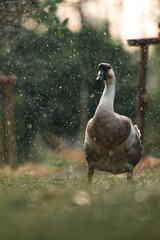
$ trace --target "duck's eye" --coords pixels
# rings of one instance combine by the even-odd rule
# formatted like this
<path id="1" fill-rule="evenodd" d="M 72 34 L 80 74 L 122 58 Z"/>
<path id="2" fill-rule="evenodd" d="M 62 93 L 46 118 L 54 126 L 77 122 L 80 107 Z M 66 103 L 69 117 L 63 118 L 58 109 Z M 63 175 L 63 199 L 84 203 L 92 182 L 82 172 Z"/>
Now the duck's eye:
<path id="1" fill-rule="evenodd" d="M 108 69 L 111 69 L 111 66 L 109 64 Z"/>

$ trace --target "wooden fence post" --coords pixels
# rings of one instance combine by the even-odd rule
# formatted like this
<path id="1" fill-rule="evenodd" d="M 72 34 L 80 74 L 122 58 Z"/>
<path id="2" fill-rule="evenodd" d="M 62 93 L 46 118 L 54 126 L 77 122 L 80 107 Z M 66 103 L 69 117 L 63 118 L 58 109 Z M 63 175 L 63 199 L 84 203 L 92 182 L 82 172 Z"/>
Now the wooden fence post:
<path id="1" fill-rule="evenodd" d="M 141 51 L 140 70 L 139 75 L 138 94 L 138 99 L 136 115 L 136 121 L 139 128 L 141 132 L 141 138 L 143 144 L 144 133 L 143 135 L 144 124 L 145 110 L 146 103 L 145 99 L 146 87 L 146 80 L 147 62 L 147 58 L 148 48 L 150 44 L 156 44 L 160 43 L 160 36 L 158 33 L 158 38 L 139 39 L 131 39 L 127 40 L 129 45 L 132 46 L 139 46 Z M 160 23 L 158 26 L 160 27 Z"/>

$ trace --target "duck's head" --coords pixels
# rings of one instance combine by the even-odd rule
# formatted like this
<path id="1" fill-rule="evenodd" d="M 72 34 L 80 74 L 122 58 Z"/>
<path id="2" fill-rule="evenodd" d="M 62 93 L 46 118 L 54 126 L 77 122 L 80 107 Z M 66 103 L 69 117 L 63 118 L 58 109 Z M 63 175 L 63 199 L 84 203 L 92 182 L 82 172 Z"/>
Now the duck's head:
<path id="1" fill-rule="evenodd" d="M 98 77 L 97 75 L 96 81 L 100 82 L 102 81 L 106 81 L 113 78 L 114 77 L 114 73 L 112 68 L 110 64 L 106 63 L 100 63 L 98 66 L 98 71 L 99 69 L 98 73 Z"/>

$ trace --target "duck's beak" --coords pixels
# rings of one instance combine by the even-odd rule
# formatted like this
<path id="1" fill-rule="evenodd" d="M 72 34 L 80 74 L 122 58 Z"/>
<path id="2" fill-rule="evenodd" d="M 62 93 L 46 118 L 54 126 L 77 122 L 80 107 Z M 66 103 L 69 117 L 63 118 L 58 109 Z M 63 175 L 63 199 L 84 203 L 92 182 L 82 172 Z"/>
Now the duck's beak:
<path id="1" fill-rule="evenodd" d="M 100 82 L 104 80 L 105 78 L 105 74 L 103 70 L 99 70 L 98 73 L 96 80 L 98 82 Z"/>

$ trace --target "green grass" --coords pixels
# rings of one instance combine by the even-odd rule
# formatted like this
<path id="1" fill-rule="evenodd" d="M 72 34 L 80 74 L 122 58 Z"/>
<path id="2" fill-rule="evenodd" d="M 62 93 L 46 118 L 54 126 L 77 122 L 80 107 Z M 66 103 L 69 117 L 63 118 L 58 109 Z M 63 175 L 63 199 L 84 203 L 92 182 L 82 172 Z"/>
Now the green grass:
<path id="1" fill-rule="evenodd" d="M 131 183 L 127 182 L 125 177 L 120 177 L 105 173 L 104 174 L 96 173 L 94 179 L 92 186 L 88 186 L 86 179 L 86 173 L 69 178 L 63 176 L 56 179 L 48 176 L 38 178 L 27 174 L 17 177 L 8 177 L 0 176 L 0 240 L 16 239 L 31 240 L 48 240 L 52 239 L 59 240 L 79 240 L 116 239 L 120 240 L 137 239 L 141 240 L 152 239 L 160 240 L 160 187 L 159 189 L 160 174 L 155 170 L 143 171 L 142 173 L 135 175 L 135 179 Z"/>
<path id="2" fill-rule="evenodd" d="M 71 162 L 65 157 L 60 153 L 58 152 L 53 153 L 55 154 L 51 153 L 53 154 L 45 154 L 45 161 L 42 161 L 42 162 L 46 167 L 46 165 L 50 167 L 55 169 L 56 170 L 65 169 L 70 167 L 71 166 Z M 73 165 L 74 165 L 73 161 L 72 164 Z M 54 157 L 54 161 L 53 159 Z"/>

